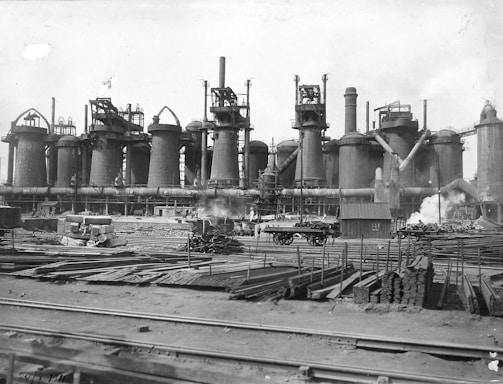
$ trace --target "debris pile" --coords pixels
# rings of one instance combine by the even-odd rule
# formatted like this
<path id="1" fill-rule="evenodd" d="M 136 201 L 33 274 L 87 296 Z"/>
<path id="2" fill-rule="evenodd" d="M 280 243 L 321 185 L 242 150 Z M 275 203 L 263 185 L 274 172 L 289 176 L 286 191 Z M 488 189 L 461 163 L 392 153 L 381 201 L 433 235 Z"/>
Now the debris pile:
<path id="1" fill-rule="evenodd" d="M 127 243 L 126 239 L 118 238 L 115 232 L 112 223 L 112 218 L 108 216 L 94 216 L 68 215 L 66 218 L 66 223 L 69 223 L 69 229 L 61 239 L 61 245 L 80 246 L 98 246 L 111 248 L 126 245 Z"/>
<path id="2" fill-rule="evenodd" d="M 242 253 L 244 250 L 244 244 L 223 232 L 216 230 L 212 230 L 202 235 L 194 233 L 189 242 L 191 251 L 203 253 L 224 254 L 228 255 L 229 254 Z M 178 250 L 187 250 L 187 243 L 177 249 Z"/>

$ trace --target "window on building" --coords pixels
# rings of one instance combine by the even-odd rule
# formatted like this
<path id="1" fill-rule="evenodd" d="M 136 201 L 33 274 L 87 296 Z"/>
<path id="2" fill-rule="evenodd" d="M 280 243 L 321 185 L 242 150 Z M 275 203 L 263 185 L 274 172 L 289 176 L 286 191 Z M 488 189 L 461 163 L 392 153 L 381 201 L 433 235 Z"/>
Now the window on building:
<path id="1" fill-rule="evenodd" d="M 371 230 L 374 231 L 379 231 L 380 229 L 380 223 L 376 222 L 373 222 L 371 225 Z"/>

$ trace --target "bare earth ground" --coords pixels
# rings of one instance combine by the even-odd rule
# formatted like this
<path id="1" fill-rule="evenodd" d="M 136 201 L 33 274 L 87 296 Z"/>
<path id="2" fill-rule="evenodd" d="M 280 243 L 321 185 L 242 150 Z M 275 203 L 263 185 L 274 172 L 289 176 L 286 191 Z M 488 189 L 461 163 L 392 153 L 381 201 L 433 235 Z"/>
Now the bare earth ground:
<path id="1" fill-rule="evenodd" d="M 437 311 L 411 307 L 387 305 L 357 305 L 347 302 L 318 302 L 306 301 L 252 302 L 229 300 L 227 293 L 151 286 L 143 287 L 108 285 L 95 285 L 79 282 L 61 284 L 0 276 L 0 296 L 4 297 L 134 311 L 150 312 L 267 324 L 388 336 L 492 346 L 503 344 L 503 319 L 475 316 L 463 311 Z M 420 353 L 382 353 L 358 350 L 322 339 L 299 336 L 258 335 L 254 333 L 232 329 L 213 328 L 131 319 L 116 318 L 5 306 L 0 306 L 0 323 L 7 323 L 70 331 L 94 333 L 117 336 L 138 340 L 160 342 L 173 345 L 220 350 L 252 355 L 292 359 L 305 359 L 320 363 L 347 364 L 372 368 L 392 368 L 419 373 L 428 373 L 451 377 L 466 377 L 486 382 L 503 380 L 502 374 L 488 369 L 488 361 L 451 361 Z M 277 376 L 272 372 L 251 369 L 249 374 L 255 377 L 263 377 L 265 382 L 286 382 L 293 378 Z M 151 331 L 146 333 L 137 333 L 138 325 L 148 325 Z M 75 342 L 65 342 L 65 347 L 83 344 Z M 226 367 L 229 373 L 243 367 Z"/>

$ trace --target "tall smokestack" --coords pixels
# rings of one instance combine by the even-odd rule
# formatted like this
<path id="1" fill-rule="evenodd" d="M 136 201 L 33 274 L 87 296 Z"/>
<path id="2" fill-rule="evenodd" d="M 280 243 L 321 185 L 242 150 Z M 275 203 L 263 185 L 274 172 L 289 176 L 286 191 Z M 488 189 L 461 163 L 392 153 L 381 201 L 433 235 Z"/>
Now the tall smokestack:
<path id="1" fill-rule="evenodd" d="M 427 102 L 426 98 L 423 102 L 423 129 L 426 130 L 427 128 Z"/>
<path id="2" fill-rule="evenodd" d="M 367 101 L 366 104 L 366 132 L 368 135 L 369 131 L 369 125 L 370 119 L 369 121 L 370 116 L 369 109 L 370 108 L 369 101 Z"/>
<path id="3" fill-rule="evenodd" d="M 56 98 L 52 97 L 52 105 L 51 122 L 50 133 L 52 133 L 54 132 L 55 122 L 55 99 Z"/>
<path id="4" fill-rule="evenodd" d="M 356 115 L 356 108 L 357 104 L 356 101 L 358 95 L 356 91 L 356 88 L 352 87 L 347 87 L 345 93 L 345 134 L 356 131 L 357 124 Z"/>
<path id="5" fill-rule="evenodd" d="M 225 57 L 220 57 L 219 68 L 219 88 L 224 88 L 225 86 Z"/>

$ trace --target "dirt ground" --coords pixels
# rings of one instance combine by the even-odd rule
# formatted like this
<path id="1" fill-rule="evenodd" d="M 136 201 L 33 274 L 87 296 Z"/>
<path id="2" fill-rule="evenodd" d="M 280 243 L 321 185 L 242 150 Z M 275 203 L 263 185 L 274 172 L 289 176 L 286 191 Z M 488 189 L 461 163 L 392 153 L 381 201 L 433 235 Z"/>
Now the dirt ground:
<path id="1" fill-rule="evenodd" d="M 469 315 L 466 311 L 440 310 L 429 310 L 413 307 L 390 305 L 356 305 L 350 302 L 272 301 L 251 302 L 231 300 L 226 292 L 204 291 L 176 288 L 164 288 L 153 286 L 140 287 L 123 285 L 93 285 L 81 282 L 57 283 L 0 276 L 0 296 L 5 297 L 85 306 L 207 318 L 355 333 L 490 346 L 503 346 L 503 319 Z M 290 359 L 305 359 L 319 363 L 346 364 L 377 369 L 391 368 L 409 372 L 434 374 L 446 377 L 463 377 L 486 382 L 503 382 L 503 375 L 488 368 L 489 358 L 485 361 L 457 361 L 447 360 L 421 353 L 388 353 L 359 350 L 324 339 L 300 336 L 262 334 L 232 329 L 214 328 L 140 320 L 32 309 L 0 305 L 0 323 L 32 326 L 69 331 L 96 333 L 146 341 L 155 341 L 173 345 L 230 351 L 243 354 Z M 291 382 L 292 378 L 261 371 L 251 371 L 251 375 L 263 375 L 265 382 Z M 143 333 L 136 332 L 139 325 L 148 325 L 151 332 Z M 228 367 L 230 374 L 239 367 Z M 80 344 L 68 341 L 65 345 Z"/>

